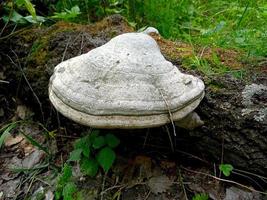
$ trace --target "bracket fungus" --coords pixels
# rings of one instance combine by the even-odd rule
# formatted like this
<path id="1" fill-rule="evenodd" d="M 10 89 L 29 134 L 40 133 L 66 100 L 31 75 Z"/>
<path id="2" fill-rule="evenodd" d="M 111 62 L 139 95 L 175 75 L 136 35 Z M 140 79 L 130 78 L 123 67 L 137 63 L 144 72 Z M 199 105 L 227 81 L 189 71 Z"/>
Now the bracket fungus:
<path id="1" fill-rule="evenodd" d="M 172 120 L 177 121 L 188 118 L 194 109 L 198 106 L 204 95 L 204 84 L 199 78 L 181 73 L 178 68 L 164 58 L 155 40 L 150 36 L 144 33 L 126 33 L 115 37 L 107 43 L 84 54 L 62 62 L 56 66 L 49 85 L 49 98 L 56 109 L 65 116 L 81 124 L 97 128 L 123 128 L 121 129 L 156 127 L 168 123 Z"/>

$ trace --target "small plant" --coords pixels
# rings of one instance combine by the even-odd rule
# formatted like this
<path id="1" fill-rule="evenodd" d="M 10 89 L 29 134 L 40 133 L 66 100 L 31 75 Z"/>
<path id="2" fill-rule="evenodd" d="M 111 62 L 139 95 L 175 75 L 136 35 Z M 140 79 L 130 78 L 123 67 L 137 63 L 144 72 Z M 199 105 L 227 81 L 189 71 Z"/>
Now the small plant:
<path id="1" fill-rule="evenodd" d="M 60 199 L 63 195 L 63 199 L 66 200 L 71 200 L 74 194 L 77 190 L 77 186 L 75 184 L 72 180 L 72 168 L 70 165 L 66 164 L 65 164 L 62 170 L 61 174 L 57 183 L 57 186 L 55 194 L 55 199 Z"/>
<path id="2" fill-rule="evenodd" d="M 4 15 L 1 17 L 5 23 L 8 23 L 10 21 L 16 24 L 28 24 L 26 23 L 34 24 L 38 23 L 40 24 L 44 22 L 45 22 L 45 18 L 41 16 L 36 15 L 36 11 L 34 5 L 35 4 L 32 4 L 30 0 L 15 0 L 17 1 L 12 1 L 4 3 Z M 26 10 L 30 15 L 23 16 L 18 12 L 26 12 L 23 10 Z"/>
<path id="3" fill-rule="evenodd" d="M 193 196 L 192 200 L 208 200 L 209 198 L 210 197 L 206 194 L 202 193 L 201 194 L 197 194 Z"/>
<path id="4" fill-rule="evenodd" d="M 63 20 L 66 21 L 70 21 L 76 18 L 81 14 L 79 6 L 75 5 L 77 6 L 72 7 L 69 11 L 69 9 L 64 9 L 64 11 L 60 12 L 55 12 L 53 17 L 52 15 L 52 18 L 57 19 Z"/>
<path id="5" fill-rule="evenodd" d="M 231 173 L 234 168 L 233 167 L 231 164 L 220 164 L 219 169 L 224 175 L 228 177 L 228 175 L 229 177 Z"/>
<path id="6" fill-rule="evenodd" d="M 74 146 L 74 150 L 70 154 L 70 156 L 67 162 L 64 166 L 58 181 L 55 195 L 56 199 L 60 199 L 62 196 L 64 200 L 78 199 L 82 195 L 78 190 L 76 185 L 72 177 L 72 168 L 69 162 L 79 162 L 81 170 L 84 174 L 93 177 L 97 174 L 100 166 L 106 174 L 107 173 L 115 161 L 116 155 L 113 149 L 118 146 L 120 142 L 119 139 L 112 134 L 107 134 L 103 136 L 99 134 L 99 131 L 95 130 L 89 134 L 75 141 Z"/>
<path id="7" fill-rule="evenodd" d="M 83 172 L 93 178 L 97 173 L 99 169 L 99 165 L 103 169 L 105 173 L 110 169 L 115 160 L 116 155 L 113 149 L 118 146 L 120 142 L 118 138 L 111 134 L 108 134 L 104 136 L 99 135 L 99 131 L 93 131 L 92 133 L 82 138 L 77 140 L 74 145 L 74 150 L 70 153 L 70 157 L 68 161 L 78 161 Z"/>

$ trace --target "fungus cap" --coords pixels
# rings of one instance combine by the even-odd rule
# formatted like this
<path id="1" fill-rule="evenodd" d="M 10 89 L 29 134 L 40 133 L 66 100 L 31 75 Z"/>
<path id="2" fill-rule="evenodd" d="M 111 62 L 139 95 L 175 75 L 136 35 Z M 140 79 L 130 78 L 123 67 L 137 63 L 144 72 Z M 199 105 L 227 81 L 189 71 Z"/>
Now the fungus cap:
<path id="1" fill-rule="evenodd" d="M 57 110 L 65 116 L 81 124 L 98 128 L 140 128 L 160 126 L 170 122 L 170 112 L 174 121 L 180 120 L 190 113 L 197 107 L 204 95 L 204 84 L 199 78 L 181 73 L 174 65 L 166 60 L 161 53 L 157 44 L 153 38 L 146 34 L 142 33 L 127 33 L 118 36 L 112 39 L 103 46 L 96 48 L 85 54 L 70 59 L 63 62 L 56 66 L 49 85 L 49 98 Z"/>

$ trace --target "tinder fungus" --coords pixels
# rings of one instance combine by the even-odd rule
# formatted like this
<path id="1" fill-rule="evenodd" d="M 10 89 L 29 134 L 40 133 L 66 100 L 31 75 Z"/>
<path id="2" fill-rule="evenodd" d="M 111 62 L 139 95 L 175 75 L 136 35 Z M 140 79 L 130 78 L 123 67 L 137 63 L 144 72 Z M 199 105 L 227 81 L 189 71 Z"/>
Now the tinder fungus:
<path id="1" fill-rule="evenodd" d="M 167 61 L 161 53 L 157 44 L 153 38 L 144 33 L 128 33 L 117 36 L 104 45 L 94 49 L 87 53 L 65 61 L 56 66 L 53 75 L 50 80 L 49 91 L 49 98 L 56 109 L 65 116 L 81 124 L 98 128 L 140 128 L 161 126 L 172 121 L 177 121 L 187 117 L 199 104 L 204 95 L 204 84 L 199 78 L 181 73 L 172 63 Z"/>

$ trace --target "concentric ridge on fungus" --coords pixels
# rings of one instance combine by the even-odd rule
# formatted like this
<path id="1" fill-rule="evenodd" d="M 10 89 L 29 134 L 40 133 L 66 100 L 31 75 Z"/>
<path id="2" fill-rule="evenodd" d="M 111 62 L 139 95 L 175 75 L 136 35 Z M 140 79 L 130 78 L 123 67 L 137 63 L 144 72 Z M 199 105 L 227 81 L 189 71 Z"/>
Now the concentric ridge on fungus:
<path id="1" fill-rule="evenodd" d="M 146 34 L 142 33 L 125 33 L 114 38 L 104 45 L 94 49 L 87 53 L 65 61 L 56 66 L 54 73 L 50 80 L 49 95 L 51 101 L 57 110 L 67 117 L 79 123 L 89 126 L 103 128 L 139 128 L 160 126 L 169 122 L 169 110 L 172 114 L 173 120 L 179 120 L 183 118 L 197 107 L 204 95 L 204 85 L 202 81 L 196 77 L 182 73 L 171 63 L 165 60 L 161 53 L 157 44 L 153 38 Z"/>

